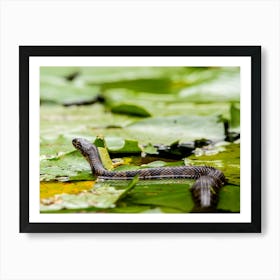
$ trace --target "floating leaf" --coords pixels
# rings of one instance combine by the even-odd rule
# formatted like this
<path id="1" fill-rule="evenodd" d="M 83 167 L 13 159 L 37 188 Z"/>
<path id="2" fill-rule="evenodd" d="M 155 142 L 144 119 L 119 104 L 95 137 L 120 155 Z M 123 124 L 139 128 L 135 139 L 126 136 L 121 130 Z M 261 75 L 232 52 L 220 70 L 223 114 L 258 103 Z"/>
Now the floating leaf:
<path id="1" fill-rule="evenodd" d="M 147 143 L 149 144 L 147 145 L 142 148 L 143 152 L 147 153 L 148 154 L 156 154 L 158 153 L 157 148 L 155 148 L 151 143 Z"/>
<path id="2" fill-rule="evenodd" d="M 93 188 L 94 182 L 92 181 L 81 181 L 77 182 L 41 182 L 40 185 L 40 199 L 44 199 L 52 197 L 55 195 L 64 193 L 71 194 L 76 194 L 89 190 Z"/>
<path id="3" fill-rule="evenodd" d="M 125 187 L 121 188 L 117 188 L 110 185 L 110 182 L 97 182 L 91 191 L 83 192 L 77 195 L 71 194 L 62 194 L 56 195 L 53 199 L 45 200 L 41 200 L 41 211 L 55 210 L 64 209 L 85 209 L 90 207 L 103 208 L 114 208 L 118 200 L 122 199 L 132 188 L 134 188 L 138 180 L 137 176 L 134 180 L 124 182 L 126 183 Z"/>
<path id="4" fill-rule="evenodd" d="M 138 121 L 134 123 L 127 126 L 126 130 L 136 133 L 141 137 L 143 134 L 149 141 L 147 142 L 160 143 L 164 143 L 168 142 L 171 143 L 179 139 L 183 142 L 194 141 L 194 140 L 207 137 L 209 139 L 215 140 L 219 140 L 223 139 L 224 135 L 224 131 L 222 123 L 217 123 L 217 117 L 188 116 L 169 116 L 167 117 L 160 117 L 148 118 L 144 120 Z"/>
<path id="5" fill-rule="evenodd" d="M 229 67 L 227 68 L 223 68 L 214 79 L 205 81 L 201 83 L 195 84 L 189 87 L 184 88 L 179 94 L 180 98 L 190 102 L 223 102 L 227 101 L 232 102 L 239 102 L 240 98 L 240 71 L 238 67 L 235 68 Z"/>
<path id="6" fill-rule="evenodd" d="M 58 104 L 71 103 L 76 101 L 77 102 L 82 101 L 80 100 L 87 101 L 92 100 L 93 98 L 98 96 L 100 93 L 100 89 L 99 87 L 87 86 L 76 86 L 68 82 L 63 82 L 60 84 L 53 84 L 41 82 L 40 87 L 40 98 L 41 102 L 54 102 Z"/>
<path id="7" fill-rule="evenodd" d="M 166 78 L 158 78 L 149 79 L 151 78 L 147 78 L 145 79 L 140 79 L 121 81 L 116 82 L 104 83 L 102 85 L 102 89 L 103 91 L 107 89 L 118 88 L 123 88 L 139 92 L 140 91 L 144 92 L 161 93 L 159 94 L 166 93 L 170 93 L 172 90 L 172 82 L 170 79 Z"/>
<path id="8" fill-rule="evenodd" d="M 129 153 L 134 154 L 134 153 L 138 154 L 141 152 L 141 148 L 139 146 L 138 141 L 126 139 L 123 139 L 119 137 L 109 137 L 107 138 L 106 139 L 106 144 L 110 153 Z"/>
<path id="9" fill-rule="evenodd" d="M 40 181 L 52 181 L 54 180 L 61 181 L 88 180 L 92 180 L 93 178 L 88 162 L 84 158 L 78 151 L 74 151 L 58 157 L 50 159 L 44 159 L 40 161 Z"/>
<path id="10" fill-rule="evenodd" d="M 144 168 L 149 168 L 162 167 L 167 165 L 167 164 L 166 162 L 157 160 L 158 161 L 154 161 L 147 164 L 140 166 Z"/>
<path id="11" fill-rule="evenodd" d="M 147 180 L 139 182 L 136 188 L 129 194 L 125 200 L 130 203 L 136 204 L 153 205 L 171 208 L 178 209 L 184 212 L 189 212 L 193 209 L 194 205 L 191 193 L 189 189 L 194 181 L 185 179 L 181 180 L 177 180 Z"/>
<path id="12" fill-rule="evenodd" d="M 106 170 L 112 170 L 113 168 L 113 164 L 111 160 L 110 156 L 108 152 L 106 143 L 103 137 L 99 136 L 95 139 L 94 143 L 97 147 L 100 157 L 102 164 Z"/>
<path id="13" fill-rule="evenodd" d="M 240 126 L 240 106 L 238 102 L 238 104 L 236 103 L 232 103 L 230 109 L 231 120 L 230 121 L 230 126 L 231 128 L 235 128 Z"/>
<path id="14" fill-rule="evenodd" d="M 64 79 L 64 77 L 68 76 L 76 72 L 80 71 L 80 67 L 63 67 L 57 66 L 53 67 L 49 66 L 43 66 L 45 67 L 40 67 L 40 80 L 43 81 L 47 80 L 49 82 L 47 83 L 52 83 L 52 79 L 58 78 L 60 79 Z"/>
<path id="15" fill-rule="evenodd" d="M 172 75 L 178 74 L 182 72 L 182 67 L 122 67 L 116 66 L 118 67 L 82 67 L 79 69 L 80 73 L 79 80 L 91 84 L 95 85 L 97 84 L 102 85 L 106 88 L 126 87 L 135 89 L 140 87 L 143 88 L 143 82 L 138 82 L 147 80 L 152 82 L 146 84 L 146 88 L 155 87 L 151 80 L 159 80 L 157 88 L 160 86 L 163 88 L 166 84 L 162 81 L 169 80 Z"/>
<path id="16" fill-rule="evenodd" d="M 125 114 L 130 115 L 144 117 L 148 117 L 152 115 L 144 108 L 143 107 L 132 104 L 129 104 L 124 103 L 116 105 L 110 108 L 113 113 Z"/>
<path id="17" fill-rule="evenodd" d="M 231 185 L 227 185 L 222 188 L 219 193 L 219 201 L 217 207 L 217 209 L 220 209 L 226 211 L 236 212 L 240 212 L 240 187 Z"/>

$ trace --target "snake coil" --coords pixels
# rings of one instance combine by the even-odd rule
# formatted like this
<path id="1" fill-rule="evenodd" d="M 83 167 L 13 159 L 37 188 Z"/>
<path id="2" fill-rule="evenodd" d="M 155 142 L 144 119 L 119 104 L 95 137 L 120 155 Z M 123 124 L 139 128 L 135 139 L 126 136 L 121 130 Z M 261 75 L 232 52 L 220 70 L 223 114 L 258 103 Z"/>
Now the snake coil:
<path id="1" fill-rule="evenodd" d="M 217 194 L 220 188 L 225 184 L 226 180 L 224 175 L 220 170 L 207 166 L 189 166 L 167 167 L 160 167 L 126 171 L 110 171 L 105 169 L 101 161 L 97 147 L 84 138 L 76 138 L 72 140 L 73 145 L 85 158 L 89 162 L 93 175 L 97 175 L 99 178 L 117 180 L 127 180 L 131 179 L 138 174 L 139 179 L 155 179 L 178 178 L 183 178 L 194 179 L 196 180 L 191 189 L 191 190 L 196 206 L 203 208 L 212 207 L 217 204 L 218 196 Z"/>

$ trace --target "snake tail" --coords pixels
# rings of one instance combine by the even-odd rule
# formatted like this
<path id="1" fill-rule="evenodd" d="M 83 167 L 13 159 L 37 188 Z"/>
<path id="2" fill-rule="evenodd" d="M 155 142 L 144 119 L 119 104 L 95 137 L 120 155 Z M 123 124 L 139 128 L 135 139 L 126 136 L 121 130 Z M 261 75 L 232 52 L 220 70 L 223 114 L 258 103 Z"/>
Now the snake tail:
<path id="1" fill-rule="evenodd" d="M 218 194 L 219 190 L 223 184 L 222 184 L 221 180 L 215 177 L 207 176 L 200 176 L 202 177 L 198 178 L 191 188 L 192 195 L 195 202 L 196 206 L 204 208 L 213 207 L 217 205 L 218 199 Z"/>
<path id="2" fill-rule="evenodd" d="M 85 158 L 88 162 L 91 168 L 92 174 L 104 179 L 119 180 L 127 180 L 132 179 L 137 175 L 141 179 L 158 179 L 183 178 L 194 179 L 196 180 L 191 189 L 192 195 L 196 206 L 203 208 L 213 207 L 217 204 L 218 198 L 218 190 L 224 185 L 226 181 L 224 174 L 219 170 L 209 166 L 187 166 L 165 167 L 150 168 L 126 171 L 110 171 L 104 168 L 97 147 L 86 139 L 80 138 L 75 138 L 72 142 L 74 146 Z"/>

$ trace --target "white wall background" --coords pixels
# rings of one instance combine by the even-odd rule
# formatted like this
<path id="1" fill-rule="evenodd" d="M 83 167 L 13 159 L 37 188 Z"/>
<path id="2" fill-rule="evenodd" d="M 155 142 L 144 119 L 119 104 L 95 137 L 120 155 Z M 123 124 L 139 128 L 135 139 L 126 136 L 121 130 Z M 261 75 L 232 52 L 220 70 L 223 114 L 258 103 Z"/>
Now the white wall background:
<path id="1" fill-rule="evenodd" d="M 0 180 L 1 185 L 0 202 L 1 217 L 0 232 L 0 279 L 70 279 L 230 279 L 280 279 L 280 269 L 279 164 L 279 97 L 280 3 L 276 0 L 255 1 L 251 0 L 197 1 L 108 1 L 17 1 L 0 0 L 1 77 L 0 88 L 1 151 L 0 156 L 1 169 Z M 18 45 L 103 45 L 263 45 L 262 110 L 263 136 L 262 140 L 263 170 L 263 234 L 19 234 L 18 141 Z"/>

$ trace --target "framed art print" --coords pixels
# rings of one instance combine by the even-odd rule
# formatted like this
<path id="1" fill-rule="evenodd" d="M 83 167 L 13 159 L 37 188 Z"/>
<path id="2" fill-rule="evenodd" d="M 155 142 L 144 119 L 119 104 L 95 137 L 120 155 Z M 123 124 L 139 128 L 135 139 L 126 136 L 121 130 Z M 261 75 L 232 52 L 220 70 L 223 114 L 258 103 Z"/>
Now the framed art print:
<path id="1" fill-rule="evenodd" d="M 20 90 L 20 232 L 261 232 L 261 47 L 257 46 L 19 46 Z"/>

